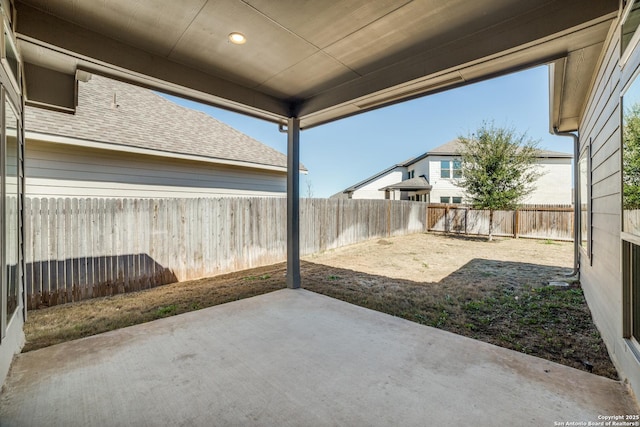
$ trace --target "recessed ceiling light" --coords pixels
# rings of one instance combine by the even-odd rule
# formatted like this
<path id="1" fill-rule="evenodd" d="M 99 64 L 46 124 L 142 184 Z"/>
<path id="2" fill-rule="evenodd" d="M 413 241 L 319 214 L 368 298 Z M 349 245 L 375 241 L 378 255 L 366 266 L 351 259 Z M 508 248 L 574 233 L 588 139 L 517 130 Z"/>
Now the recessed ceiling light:
<path id="1" fill-rule="evenodd" d="M 237 32 L 231 32 L 228 37 L 230 42 L 234 44 L 240 45 L 245 43 L 246 41 L 246 37 L 244 34 Z"/>

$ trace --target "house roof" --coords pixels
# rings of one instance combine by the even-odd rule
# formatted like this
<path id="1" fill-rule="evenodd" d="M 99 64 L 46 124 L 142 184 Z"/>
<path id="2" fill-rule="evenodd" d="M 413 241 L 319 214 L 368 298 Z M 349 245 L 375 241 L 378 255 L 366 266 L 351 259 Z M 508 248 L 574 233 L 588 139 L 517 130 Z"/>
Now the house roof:
<path id="1" fill-rule="evenodd" d="M 394 170 L 394 169 L 403 167 L 406 165 L 403 163 L 398 163 L 375 174 L 357 183 L 342 191 L 342 193 L 348 193 L 356 190 L 363 185 L 364 185 Z"/>
<path id="2" fill-rule="evenodd" d="M 457 155 L 462 147 L 461 142 L 457 139 L 453 139 L 453 140 L 434 148 L 420 156 L 418 156 L 405 164 L 408 166 L 431 155 L 445 156 L 452 155 L 450 156 Z M 572 158 L 572 154 L 547 150 L 539 150 L 537 158 Z"/>
<path id="3" fill-rule="evenodd" d="M 402 181 L 398 183 L 381 188 L 380 191 L 389 190 L 413 191 L 430 190 L 432 189 L 432 187 L 424 176 L 416 177 Z"/>
<path id="4" fill-rule="evenodd" d="M 564 64 L 554 75 L 565 83 L 553 90 L 562 107 L 553 121 L 575 118 L 584 102 L 604 42 L 618 14 L 619 0 L 556 0 L 534 1 L 504 0 L 450 1 L 328 0 L 312 2 L 253 0 L 188 1 L 160 0 L 15 0 L 17 44 L 25 63 L 27 101 L 73 109 L 72 87 L 77 71 L 92 71 L 154 87 L 284 124 L 290 116 L 299 118 L 303 129 L 387 105 L 554 61 Z M 243 31 L 248 41 L 240 47 L 229 42 L 230 32 Z M 47 74 L 47 84 L 37 85 L 35 77 Z M 60 88 L 52 79 L 65 83 L 69 89 L 66 94 Z"/>
<path id="5" fill-rule="evenodd" d="M 78 105 L 75 114 L 71 114 L 31 107 L 25 109 L 25 128 L 27 135 L 40 134 L 39 140 L 50 136 L 71 138 L 81 144 L 87 142 L 110 144 L 125 151 L 129 148 L 152 150 L 156 152 L 191 156 L 212 162 L 229 163 L 250 167 L 268 167 L 286 170 L 287 160 L 284 154 L 260 142 L 205 113 L 181 106 L 147 89 L 93 74 L 88 82 L 79 82 Z"/>

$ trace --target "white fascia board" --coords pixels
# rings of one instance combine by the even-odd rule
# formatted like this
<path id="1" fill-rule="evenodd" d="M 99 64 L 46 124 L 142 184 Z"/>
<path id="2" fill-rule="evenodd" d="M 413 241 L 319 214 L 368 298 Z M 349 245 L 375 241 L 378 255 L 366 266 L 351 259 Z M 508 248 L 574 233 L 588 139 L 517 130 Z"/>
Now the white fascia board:
<path id="1" fill-rule="evenodd" d="M 288 168 L 284 167 L 232 160 L 184 154 L 143 148 L 95 141 L 30 131 L 25 131 L 25 139 L 28 139 L 59 144 L 78 146 L 107 150 L 168 158 L 187 160 L 216 164 L 274 171 L 286 173 Z M 303 174 L 307 171 L 301 171 Z"/>

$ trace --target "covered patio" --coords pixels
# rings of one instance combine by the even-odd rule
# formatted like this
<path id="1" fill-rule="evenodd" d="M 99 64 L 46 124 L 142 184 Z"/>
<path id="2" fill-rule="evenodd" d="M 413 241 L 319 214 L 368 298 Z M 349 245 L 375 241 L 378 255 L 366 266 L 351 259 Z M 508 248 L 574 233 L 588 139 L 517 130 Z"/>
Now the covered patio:
<path id="1" fill-rule="evenodd" d="M 288 137 L 287 239 L 288 287 L 299 288 L 299 159 L 301 130 L 419 97 L 543 64 L 554 64 L 556 72 L 552 96 L 561 99 L 552 115 L 562 124 L 558 130 L 572 130 L 590 88 L 587 84 L 597 64 L 604 41 L 618 13 L 618 0 L 591 2 L 559 0 L 539 1 L 485 0 L 471 3 L 461 0 L 441 2 L 431 0 L 405 1 L 334 0 L 301 4 L 295 1 L 274 2 L 259 0 L 192 0 L 181 2 L 141 0 L 134 4 L 127 0 L 107 0 L 97 6 L 93 0 L 2 0 L 24 68 L 24 92 L 26 104 L 74 113 L 77 100 L 77 82 L 100 74 L 253 116 L 276 124 Z"/>
<path id="2" fill-rule="evenodd" d="M 301 290 L 299 246 L 299 150 L 301 130 L 385 106 L 538 65 L 554 64 L 552 116 L 560 131 L 575 131 L 605 41 L 618 15 L 619 0 L 481 1 L 327 1 L 317 2 L 234 0 L 155 1 L 105 0 L 2 0 L 7 38 L 14 38 L 23 72 L 26 103 L 74 113 L 77 81 L 101 74 L 271 121 L 288 135 L 287 282 L 289 289 L 129 328 L 16 356 L 0 400 L 1 425 L 478 425 L 551 425 L 555 422 L 598 422 L 600 416 L 634 414 L 639 410 L 621 383 L 361 308 Z M 22 303 L 0 347 L 2 376 L 20 346 L 22 322 L 27 314 Z"/>
<path id="3" fill-rule="evenodd" d="M 496 426 L 501 425 L 545 426 L 560 422 L 599 422 L 601 416 L 635 414 L 638 409 L 622 384 L 606 378 L 356 306 L 304 290 L 285 289 L 268 294 L 139 325 L 23 354 L 15 360 L 0 401 L 0 417 L 3 426 L 71 426 L 108 425 L 112 426 L 239 425 L 325 426 L 454 425 Z"/>

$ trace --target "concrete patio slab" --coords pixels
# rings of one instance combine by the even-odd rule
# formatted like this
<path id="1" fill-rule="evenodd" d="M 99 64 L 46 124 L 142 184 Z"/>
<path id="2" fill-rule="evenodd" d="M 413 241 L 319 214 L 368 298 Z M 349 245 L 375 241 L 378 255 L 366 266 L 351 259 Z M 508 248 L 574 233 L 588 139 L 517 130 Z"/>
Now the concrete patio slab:
<path id="1" fill-rule="evenodd" d="M 459 425 L 488 426 L 552 426 L 570 422 L 597 422 L 601 416 L 636 414 L 638 409 L 622 384 L 561 365 L 376 312 L 304 290 L 284 290 L 70 342 L 20 355 L 15 361 L 0 398 L 0 422 L 1 426 L 304 426 L 450 426 Z"/>

